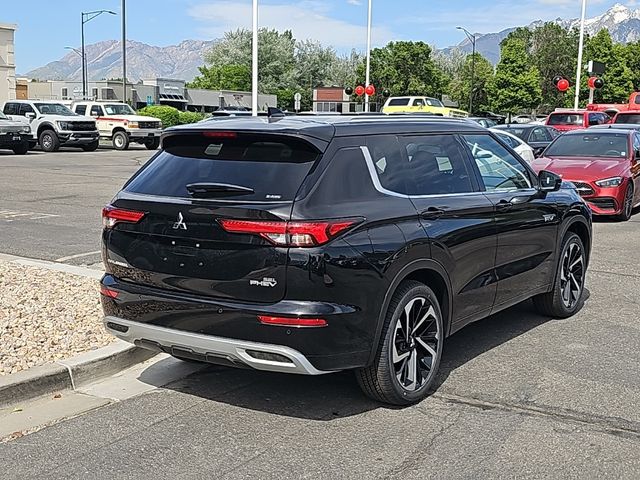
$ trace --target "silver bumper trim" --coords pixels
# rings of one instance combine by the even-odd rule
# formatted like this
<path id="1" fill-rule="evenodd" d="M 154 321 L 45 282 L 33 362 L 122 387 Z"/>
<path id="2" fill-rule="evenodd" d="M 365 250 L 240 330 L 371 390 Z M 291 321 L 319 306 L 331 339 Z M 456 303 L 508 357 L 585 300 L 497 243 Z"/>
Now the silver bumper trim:
<path id="1" fill-rule="evenodd" d="M 108 315 L 104 320 L 104 325 L 108 332 L 125 341 L 132 343 L 144 340 L 155 342 L 170 349 L 176 348 L 193 352 L 197 354 L 219 356 L 226 357 L 233 361 L 240 362 L 258 370 L 309 375 L 318 375 L 332 372 L 317 370 L 302 353 L 289 347 L 219 337 L 177 330 L 123 319 Z M 275 354 L 285 357 L 288 361 L 280 361 L 260 359 L 250 355 L 247 351 Z M 129 328 L 126 332 L 117 331 L 107 326 L 109 322 Z"/>

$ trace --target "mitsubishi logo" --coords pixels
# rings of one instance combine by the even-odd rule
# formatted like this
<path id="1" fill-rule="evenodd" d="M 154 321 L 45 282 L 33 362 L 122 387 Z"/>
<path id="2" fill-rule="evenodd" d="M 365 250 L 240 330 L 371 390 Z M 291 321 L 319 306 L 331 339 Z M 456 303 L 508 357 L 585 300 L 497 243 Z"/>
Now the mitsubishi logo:
<path id="1" fill-rule="evenodd" d="M 177 218 L 177 220 L 173 225 L 172 229 L 180 229 L 187 230 L 187 226 L 185 222 L 184 223 L 183 215 L 180 211 Z"/>

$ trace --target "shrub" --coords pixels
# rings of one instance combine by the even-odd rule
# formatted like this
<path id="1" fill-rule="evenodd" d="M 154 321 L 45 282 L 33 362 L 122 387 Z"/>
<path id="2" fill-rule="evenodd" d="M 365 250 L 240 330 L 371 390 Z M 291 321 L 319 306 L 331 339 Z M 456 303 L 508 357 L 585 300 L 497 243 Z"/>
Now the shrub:
<path id="1" fill-rule="evenodd" d="M 138 114 L 148 116 L 159 118 L 162 122 L 163 127 L 165 128 L 181 124 L 180 123 L 180 111 L 173 107 L 158 105 L 153 105 L 142 108 L 138 112 Z"/>
<path id="2" fill-rule="evenodd" d="M 204 115 L 198 112 L 184 111 L 179 111 L 179 120 L 180 124 L 189 124 L 198 122 L 204 119 Z"/>

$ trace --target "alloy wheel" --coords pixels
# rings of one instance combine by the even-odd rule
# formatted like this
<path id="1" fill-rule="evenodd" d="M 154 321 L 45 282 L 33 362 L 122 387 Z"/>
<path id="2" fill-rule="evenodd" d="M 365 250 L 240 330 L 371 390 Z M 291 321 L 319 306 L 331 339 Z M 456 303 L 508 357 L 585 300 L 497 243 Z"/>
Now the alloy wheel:
<path id="1" fill-rule="evenodd" d="M 436 311 L 426 297 L 416 297 L 409 301 L 395 322 L 392 355 L 393 368 L 398 383 L 404 390 L 413 391 L 419 390 L 423 385 L 427 384 L 435 373 L 434 364 L 437 358 L 440 345 L 441 334 Z"/>
<path id="2" fill-rule="evenodd" d="M 569 244 L 564 253 L 561 266 L 560 285 L 561 296 L 563 304 L 567 309 L 573 309 L 579 300 L 581 296 L 583 288 L 585 268 L 584 267 L 584 255 L 581 246 L 577 243 L 573 242 Z"/>
<path id="3" fill-rule="evenodd" d="M 44 149 L 48 149 L 52 147 L 53 141 L 51 136 L 49 135 L 44 135 L 42 138 L 42 142 Z"/>
<path id="4" fill-rule="evenodd" d="M 627 219 L 631 216 L 633 207 L 633 189 L 629 186 L 626 191 L 625 195 L 624 204 L 624 214 Z"/>

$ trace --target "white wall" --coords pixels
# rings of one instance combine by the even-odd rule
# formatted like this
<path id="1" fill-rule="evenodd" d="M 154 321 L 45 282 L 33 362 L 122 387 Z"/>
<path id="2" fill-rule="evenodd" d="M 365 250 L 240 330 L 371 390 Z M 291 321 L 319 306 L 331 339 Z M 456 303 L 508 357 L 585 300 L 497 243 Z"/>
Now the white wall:
<path id="1" fill-rule="evenodd" d="M 6 24 L 0 24 L 0 105 L 9 100 L 16 99 L 15 61 L 14 54 L 14 32 L 17 26 Z"/>

